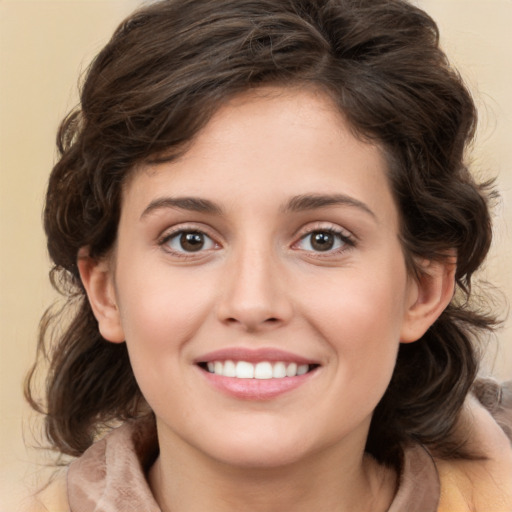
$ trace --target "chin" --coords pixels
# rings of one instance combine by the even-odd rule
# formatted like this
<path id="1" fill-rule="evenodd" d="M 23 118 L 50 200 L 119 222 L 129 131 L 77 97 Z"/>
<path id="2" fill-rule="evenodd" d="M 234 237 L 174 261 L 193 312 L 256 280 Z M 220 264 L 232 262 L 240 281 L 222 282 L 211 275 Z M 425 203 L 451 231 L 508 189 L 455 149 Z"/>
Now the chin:
<path id="1" fill-rule="evenodd" d="M 211 439 L 209 446 L 210 450 L 205 446 L 203 450 L 213 458 L 224 464 L 235 467 L 249 469 L 270 469 L 293 465 L 306 458 L 314 451 L 313 447 L 308 447 L 304 441 L 304 435 L 295 437 L 291 431 L 286 435 L 280 435 L 274 430 L 265 432 L 261 427 L 256 431 L 246 431 L 242 433 L 229 432 L 229 436 L 217 441 Z"/>
<path id="2" fill-rule="evenodd" d="M 298 463 L 305 457 L 305 453 L 299 453 L 295 450 L 288 450 L 281 446 L 275 447 L 275 449 L 267 448 L 263 450 L 261 445 L 252 450 L 247 447 L 220 459 L 221 462 L 227 465 L 241 469 L 256 470 L 275 469 L 293 465 Z"/>

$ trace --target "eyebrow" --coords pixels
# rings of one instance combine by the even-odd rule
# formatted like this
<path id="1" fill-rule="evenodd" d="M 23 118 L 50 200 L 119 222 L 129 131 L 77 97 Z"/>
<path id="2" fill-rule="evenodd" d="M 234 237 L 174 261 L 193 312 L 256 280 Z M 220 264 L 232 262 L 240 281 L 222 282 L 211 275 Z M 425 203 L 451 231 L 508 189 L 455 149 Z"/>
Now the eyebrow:
<path id="1" fill-rule="evenodd" d="M 284 212 L 297 212 L 317 209 L 320 208 L 332 206 L 346 206 L 355 207 L 365 212 L 376 219 L 375 213 L 364 203 L 350 196 L 342 194 L 307 194 L 305 195 L 301 195 L 291 198 L 284 208 Z"/>
<path id="2" fill-rule="evenodd" d="M 296 196 L 290 199 L 282 209 L 283 213 L 291 213 L 312 210 L 332 206 L 349 206 L 357 208 L 376 218 L 374 212 L 364 203 L 350 196 L 342 194 L 306 194 Z M 164 197 L 153 200 L 145 209 L 141 215 L 141 219 L 147 216 L 156 210 L 168 208 L 175 209 L 179 209 L 201 213 L 218 215 L 222 215 L 223 211 L 221 207 L 212 201 L 206 199 L 194 197 Z"/>
<path id="3" fill-rule="evenodd" d="M 162 198 L 158 198 L 152 201 L 145 209 L 141 215 L 141 219 L 152 213 L 156 210 L 168 208 L 185 210 L 209 214 L 222 215 L 222 209 L 212 201 L 205 199 L 193 197 L 164 197 Z"/>

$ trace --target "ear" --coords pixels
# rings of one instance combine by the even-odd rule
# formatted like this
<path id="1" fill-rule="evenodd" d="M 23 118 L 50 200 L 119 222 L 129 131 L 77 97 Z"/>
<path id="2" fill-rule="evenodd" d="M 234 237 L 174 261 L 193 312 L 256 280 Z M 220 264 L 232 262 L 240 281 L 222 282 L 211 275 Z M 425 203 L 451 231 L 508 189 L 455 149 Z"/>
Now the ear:
<path id="1" fill-rule="evenodd" d="M 125 339 L 121 323 L 120 314 L 117 304 L 111 268 L 107 259 L 97 260 L 89 256 L 89 249 L 85 247 L 79 250 L 77 264 L 82 282 L 85 288 L 91 308 L 98 323 L 99 330 L 103 338 L 114 343 L 122 343 Z"/>
<path id="2" fill-rule="evenodd" d="M 400 341 L 405 344 L 418 340 L 438 318 L 450 302 L 454 294 L 455 282 L 456 257 L 449 257 L 444 261 L 424 261 L 419 264 L 418 278 L 411 277 L 409 300 L 402 327 Z"/>

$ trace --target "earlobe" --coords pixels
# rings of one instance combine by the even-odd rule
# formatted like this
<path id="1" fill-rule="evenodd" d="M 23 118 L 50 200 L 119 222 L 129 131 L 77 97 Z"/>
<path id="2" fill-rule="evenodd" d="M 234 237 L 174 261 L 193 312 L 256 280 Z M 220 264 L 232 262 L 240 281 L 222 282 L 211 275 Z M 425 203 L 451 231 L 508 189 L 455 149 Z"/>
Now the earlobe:
<path id="1" fill-rule="evenodd" d="M 402 327 L 400 341 L 405 344 L 418 340 L 439 317 L 450 302 L 454 294 L 456 262 L 454 257 L 441 261 L 424 261 L 419 266 L 419 277 L 410 283 L 411 290 L 410 297 L 410 302 L 407 307 Z"/>
<path id="2" fill-rule="evenodd" d="M 106 259 L 97 260 L 89 256 L 88 248 L 81 248 L 78 255 L 77 264 L 82 282 L 87 293 L 88 299 L 95 317 L 98 322 L 98 327 L 101 334 L 106 340 L 115 343 L 122 343 L 125 339 L 121 323 L 120 315 L 116 300 L 112 274 Z"/>

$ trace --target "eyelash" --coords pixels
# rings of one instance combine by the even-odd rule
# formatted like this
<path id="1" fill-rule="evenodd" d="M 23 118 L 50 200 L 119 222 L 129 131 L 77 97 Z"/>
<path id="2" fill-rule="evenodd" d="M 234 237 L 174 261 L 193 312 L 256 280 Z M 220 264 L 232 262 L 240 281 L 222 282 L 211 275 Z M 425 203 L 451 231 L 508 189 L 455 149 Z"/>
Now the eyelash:
<path id="1" fill-rule="evenodd" d="M 174 256 L 185 259 L 195 258 L 199 255 L 218 249 L 221 246 L 209 235 L 202 228 L 191 226 L 185 228 L 181 227 L 166 233 L 158 240 L 158 245 L 162 247 L 166 251 Z M 343 253 L 356 245 L 354 237 L 345 230 L 338 229 L 332 226 L 327 227 L 323 226 L 315 226 L 313 229 L 309 228 L 305 229 L 298 240 L 291 245 L 292 249 L 299 250 L 298 245 L 309 237 L 311 237 L 316 234 L 325 234 L 333 236 L 340 244 L 340 247 L 323 251 L 319 250 L 306 249 L 305 251 L 317 258 L 323 258 Z M 185 234 L 199 235 L 208 240 L 212 246 L 205 249 L 201 247 L 196 251 L 177 250 L 172 248 L 169 244 L 172 240 L 177 239 Z"/>
<path id="2" fill-rule="evenodd" d="M 313 229 L 309 228 L 301 235 L 298 241 L 293 244 L 292 248 L 296 248 L 300 243 L 316 234 L 327 234 L 332 236 L 340 243 L 340 247 L 323 251 L 307 250 L 310 254 L 316 258 L 325 258 L 339 255 L 356 246 L 356 242 L 352 234 L 344 230 L 331 226 L 320 226 L 313 227 Z"/>
<path id="3" fill-rule="evenodd" d="M 162 247 L 167 252 L 177 257 L 185 259 L 196 258 L 200 254 L 204 256 L 205 252 L 217 249 L 220 245 L 200 227 L 190 226 L 185 228 L 181 227 L 170 232 L 166 232 L 158 241 L 158 245 Z M 173 240 L 187 234 L 200 235 L 205 239 L 209 240 L 213 246 L 206 249 L 201 248 L 197 251 L 175 250 L 168 244 Z"/>

